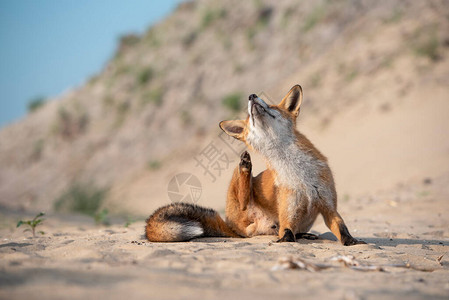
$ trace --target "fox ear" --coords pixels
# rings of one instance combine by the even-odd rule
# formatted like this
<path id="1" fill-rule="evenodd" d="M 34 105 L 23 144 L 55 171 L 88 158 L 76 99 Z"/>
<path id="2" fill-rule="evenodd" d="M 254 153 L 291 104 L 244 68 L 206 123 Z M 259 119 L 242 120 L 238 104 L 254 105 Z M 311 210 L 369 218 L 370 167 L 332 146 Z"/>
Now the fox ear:
<path id="1" fill-rule="evenodd" d="M 299 115 L 301 105 L 303 97 L 303 93 L 302 89 L 300 85 L 294 85 L 280 103 L 281 108 L 282 107 L 294 115 L 295 117 Z"/>
<path id="2" fill-rule="evenodd" d="M 246 126 L 246 122 L 243 120 L 230 120 L 228 121 L 224 121 L 220 122 L 219 126 L 226 134 L 239 140 L 244 140 L 244 134 Z"/>

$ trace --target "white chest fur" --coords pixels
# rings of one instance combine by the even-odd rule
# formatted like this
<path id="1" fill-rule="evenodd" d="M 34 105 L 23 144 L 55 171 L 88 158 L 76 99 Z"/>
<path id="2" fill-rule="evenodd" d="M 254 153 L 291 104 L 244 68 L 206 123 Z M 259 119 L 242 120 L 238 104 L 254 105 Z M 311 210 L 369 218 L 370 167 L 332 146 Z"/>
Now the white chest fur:
<path id="1" fill-rule="evenodd" d="M 300 149 L 298 145 L 294 144 L 290 144 L 289 146 L 275 150 L 271 154 L 269 162 L 277 175 L 275 185 L 286 187 L 292 191 L 292 194 L 289 201 L 289 207 L 292 211 L 299 206 L 302 201 L 310 209 L 311 205 L 316 201 L 324 201 L 329 205 L 333 205 L 333 188 L 330 187 L 328 182 L 323 181 L 320 174 L 329 170 L 327 163 L 314 157 L 310 154 Z"/>
<path id="2" fill-rule="evenodd" d="M 277 176 L 275 183 L 278 186 L 282 186 L 292 190 L 293 194 L 291 198 L 292 206 L 296 206 L 300 200 L 306 198 L 309 206 L 313 202 L 321 199 L 329 204 L 332 203 L 333 196 L 333 188 L 329 187 L 329 183 L 322 180 L 320 174 L 329 170 L 327 163 L 314 157 L 311 153 L 301 149 L 296 143 L 296 138 L 293 132 L 283 131 L 283 135 L 270 130 L 261 131 L 255 130 L 248 137 L 249 141 L 265 158 L 270 167 L 275 170 Z"/>

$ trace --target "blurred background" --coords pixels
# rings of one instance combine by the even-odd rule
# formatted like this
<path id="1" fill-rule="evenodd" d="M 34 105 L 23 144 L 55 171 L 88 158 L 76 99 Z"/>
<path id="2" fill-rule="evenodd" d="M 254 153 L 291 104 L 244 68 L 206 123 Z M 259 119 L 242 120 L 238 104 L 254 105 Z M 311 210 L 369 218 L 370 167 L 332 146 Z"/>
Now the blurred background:
<path id="1" fill-rule="evenodd" d="M 172 178 L 181 178 L 172 192 L 192 196 L 187 200 L 223 211 L 227 188 L 242 145 L 223 136 L 218 127 L 220 120 L 245 117 L 247 95 L 255 93 L 276 104 L 294 84 L 302 84 L 305 96 L 297 126 L 328 157 L 334 173 L 340 199 L 354 199 L 368 193 L 391 189 L 411 181 L 431 181 L 435 178 L 449 178 L 449 62 L 449 7 L 445 1 L 249 1 L 132 1 L 38 1 L 1 1 L 0 6 L 0 82 L 2 108 L 0 114 L 0 210 L 33 213 L 40 211 L 80 213 L 92 216 L 107 212 L 111 215 L 142 217 L 176 198 L 169 197 L 168 186 Z M 252 152 L 255 174 L 265 168 L 263 160 Z M 188 178 L 198 179 L 184 184 Z"/>

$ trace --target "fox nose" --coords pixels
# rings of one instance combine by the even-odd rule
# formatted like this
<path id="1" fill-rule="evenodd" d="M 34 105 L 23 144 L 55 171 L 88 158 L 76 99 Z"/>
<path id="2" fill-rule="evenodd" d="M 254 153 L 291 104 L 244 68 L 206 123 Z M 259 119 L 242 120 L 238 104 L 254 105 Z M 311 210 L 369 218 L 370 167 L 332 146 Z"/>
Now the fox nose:
<path id="1" fill-rule="evenodd" d="M 251 94 L 249 97 L 250 102 L 252 99 L 254 101 L 257 97 L 257 95 L 255 94 Z"/>

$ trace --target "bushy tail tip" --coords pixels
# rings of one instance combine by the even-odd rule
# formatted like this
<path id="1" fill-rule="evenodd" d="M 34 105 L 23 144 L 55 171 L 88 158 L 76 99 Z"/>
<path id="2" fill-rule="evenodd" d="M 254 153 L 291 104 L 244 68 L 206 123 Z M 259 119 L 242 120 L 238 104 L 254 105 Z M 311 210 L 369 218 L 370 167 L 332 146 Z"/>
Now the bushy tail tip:
<path id="1" fill-rule="evenodd" d="M 149 222 L 146 227 L 146 236 L 150 241 L 155 242 L 178 242 L 187 241 L 201 236 L 204 234 L 204 230 L 199 222 L 187 220 L 182 222 L 167 221 L 163 223 L 158 224 L 155 226 Z"/>

